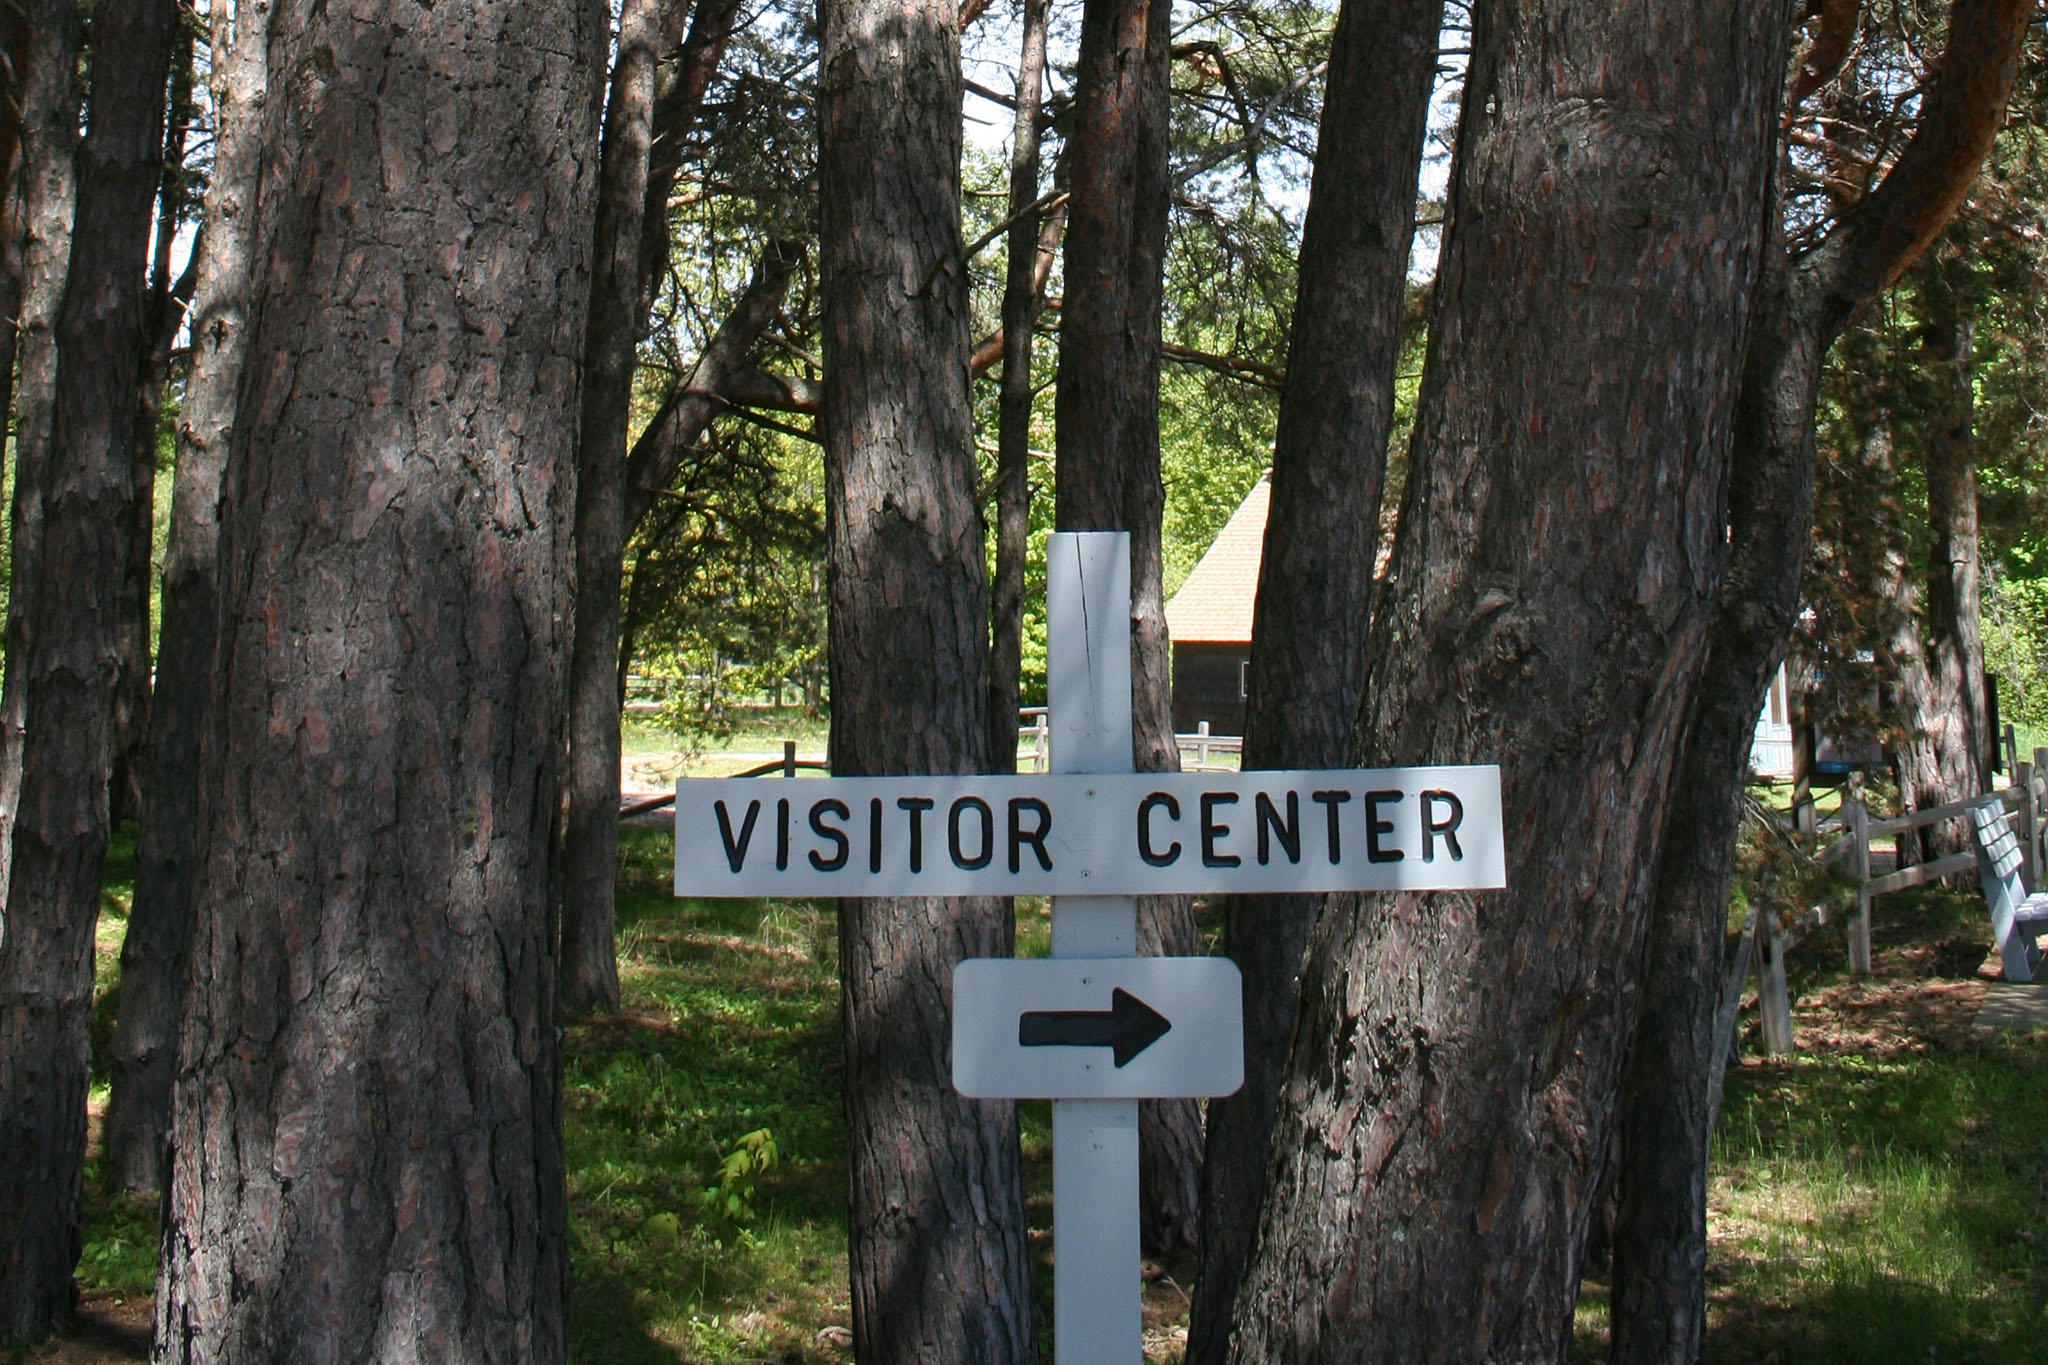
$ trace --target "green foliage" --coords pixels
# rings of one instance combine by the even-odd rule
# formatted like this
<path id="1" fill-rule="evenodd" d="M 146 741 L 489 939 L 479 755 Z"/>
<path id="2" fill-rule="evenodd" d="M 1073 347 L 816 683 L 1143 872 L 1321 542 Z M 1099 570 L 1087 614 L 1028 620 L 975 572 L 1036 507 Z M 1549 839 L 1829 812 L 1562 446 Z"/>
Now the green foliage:
<path id="1" fill-rule="evenodd" d="M 629 547 L 622 628 L 638 670 L 665 682 L 665 722 L 678 734 L 698 740 L 729 735 L 758 696 L 792 685 L 815 707 L 823 695 L 825 620 L 822 566 L 822 468 L 813 448 L 744 426 L 720 434 L 678 477 L 679 489 L 652 511 Z"/>
<path id="2" fill-rule="evenodd" d="M 845 1319 L 845 1160 L 840 1111 L 835 937 L 830 918 L 815 906 L 673 899 L 668 831 L 630 826 L 622 832 L 619 872 L 622 1012 L 616 1019 L 571 1023 L 565 1035 L 565 1122 L 571 1204 L 572 1360 L 812 1360 L 818 1332 Z"/>
<path id="3" fill-rule="evenodd" d="M 715 1182 L 700 1191 L 697 1197 L 700 1216 L 707 1222 L 721 1220 L 732 1225 L 746 1224 L 753 1216 L 757 1177 L 772 1171 L 776 1164 L 778 1152 L 769 1129 L 761 1128 L 742 1136 L 720 1164 Z"/>
<path id="4" fill-rule="evenodd" d="M 75 1277 L 82 1288 L 146 1295 L 152 1291 L 155 1275 L 158 1199 L 148 1195 L 99 1192 L 96 1169 L 87 1171 L 85 1215 L 86 1233 Z M 104 1092 L 96 1097 L 104 1103 Z"/>
<path id="5" fill-rule="evenodd" d="M 2048 577 L 2016 578 L 2000 575 L 1993 578 L 1984 603 L 1983 635 L 1987 671 L 1998 676 L 2003 720 L 2044 737 L 2038 742 L 2048 744 Z"/>
<path id="6" fill-rule="evenodd" d="M 1745 910 L 1751 906 L 1775 916 L 1780 929 L 1788 926 L 1811 907 L 1828 906 L 1835 921 L 1856 903 L 1856 885 L 1844 860 L 1823 866 L 1818 863 L 1812 842 L 1789 832 L 1789 819 L 1771 810 L 1752 792 L 1744 797 L 1744 815 L 1738 833 L 1733 896 Z"/>
<path id="7" fill-rule="evenodd" d="M 1975 460 L 1984 580 L 1983 625 L 1988 667 L 2007 680 L 2008 713 L 2037 714 L 2042 633 L 2034 583 L 2048 575 L 2040 528 L 2048 517 L 2048 250 L 2037 207 L 2048 194 L 2048 44 L 2038 30 L 2029 39 L 2014 109 L 1978 181 L 1938 241 L 1838 342 L 1823 382 L 1819 419 L 1815 535 L 1803 591 L 1810 614 L 1798 650 L 1814 679 L 1817 722 L 1840 743 L 1887 742 L 1901 737 L 1905 717 L 1891 710 L 1889 689 L 1898 672 L 1893 640 L 1906 641 L 1921 618 L 1933 544 L 1922 458 L 1940 443 L 1968 440 Z M 1789 225 L 1795 252 L 1812 246 L 1904 144 L 1919 113 L 1919 77 L 1946 40 L 1941 10 L 1898 0 L 1873 0 L 1849 61 L 1794 124 Z"/>

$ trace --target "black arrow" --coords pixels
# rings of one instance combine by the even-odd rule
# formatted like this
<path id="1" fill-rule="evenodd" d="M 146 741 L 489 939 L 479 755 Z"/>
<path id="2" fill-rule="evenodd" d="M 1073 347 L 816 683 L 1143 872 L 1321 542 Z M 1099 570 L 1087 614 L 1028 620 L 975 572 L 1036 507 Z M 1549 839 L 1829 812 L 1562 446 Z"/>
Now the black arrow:
<path id="1" fill-rule="evenodd" d="M 1055 1011 L 1023 1013 L 1019 1021 L 1019 1044 L 1024 1047 L 1055 1046 L 1112 1047 L 1115 1067 L 1121 1068 L 1170 1030 L 1170 1022 L 1142 1001 L 1119 987 L 1113 990 L 1111 1011 Z"/>

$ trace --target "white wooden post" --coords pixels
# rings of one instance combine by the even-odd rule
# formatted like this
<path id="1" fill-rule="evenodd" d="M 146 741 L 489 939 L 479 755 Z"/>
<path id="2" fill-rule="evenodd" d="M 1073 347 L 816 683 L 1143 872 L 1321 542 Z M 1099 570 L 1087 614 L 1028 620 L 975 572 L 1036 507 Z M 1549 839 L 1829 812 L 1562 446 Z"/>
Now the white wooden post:
<path id="1" fill-rule="evenodd" d="M 1197 732 L 1197 767 L 1206 771 L 1209 765 L 1210 759 L 1209 737 L 1211 729 L 1209 721 L 1203 720 L 1198 723 Z"/>
<path id="2" fill-rule="evenodd" d="M 1854 774 L 1844 803 L 1847 813 L 1848 836 L 1851 840 L 1852 866 L 1857 883 L 1858 906 L 1848 937 L 1849 968 L 1853 977 L 1871 975 L 1871 924 L 1872 906 L 1868 816 L 1860 774 Z"/>
<path id="3" fill-rule="evenodd" d="M 2035 764 L 2028 760 L 2017 760 L 2013 766 L 2014 780 L 2022 795 L 2016 819 L 2019 831 L 2022 856 L 2021 875 L 2025 886 L 2030 892 L 2040 889 L 2039 840 L 2040 833 L 2034 796 Z"/>
<path id="4" fill-rule="evenodd" d="M 1787 941 L 1778 931 L 1775 914 L 1767 908 L 1761 914 L 1762 950 L 1758 957 L 1759 1011 L 1764 1052 L 1768 1055 L 1779 1055 L 1794 1050 L 1794 1039 L 1784 958 Z"/>
<path id="5" fill-rule="evenodd" d="M 1136 1365 L 1143 1360 L 1138 1190 L 1138 1102 L 1131 1100 L 1053 1100 L 1052 1105 L 1054 1210 L 1054 1336 L 1056 1365 Z M 1053 771 L 1071 773 L 1132 771 L 1129 537 L 1125 532 L 1053 533 L 1047 553 L 1048 711 Z M 1054 896 L 1051 906 L 1051 956 L 1089 958 L 1132 956 L 1136 953 L 1136 901 L 1133 897 Z"/>
<path id="6" fill-rule="evenodd" d="M 2038 881 L 2033 889 L 2042 890 L 2041 882 L 2048 882 L 2048 747 L 2036 747 L 2033 753 L 2033 770 L 2034 784 L 2025 794 L 2026 804 L 2033 813 L 2033 823 L 2036 845 L 2036 860 L 2034 864 Z"/>
<path id="7" fill-rule="evenodd" d="M 1049 740 L 1050 728 L 1049 715 L 1042 709 L 1035 722 L 1034 745 L 1034 772 L 1048 772 L 1050 759 Z"/>

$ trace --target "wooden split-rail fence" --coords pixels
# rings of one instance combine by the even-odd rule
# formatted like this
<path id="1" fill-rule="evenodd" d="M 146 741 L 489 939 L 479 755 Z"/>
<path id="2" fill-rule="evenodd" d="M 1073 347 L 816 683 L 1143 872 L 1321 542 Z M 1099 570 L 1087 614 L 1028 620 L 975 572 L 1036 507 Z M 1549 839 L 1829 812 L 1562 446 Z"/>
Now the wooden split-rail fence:
<path id="1" fill-rule="evenodd" d="M 1836 815 L 1807 827 L 1814 837 L 1839 836 L 1819 849 L 1818 860 L 1823 866 L 1846 861 L 1857 892 L 1854 907 L 1846 912 L 1848 964 L 1853 977 L 1870 974 L 1873 904 L 1879 897 L 1953 876 L 1977 873 L 1978 861 L 1968 814 L 1987 799 L 1983 796 L 1891 817 L 1874 817 L 1863 798 L 1860 781 L 1853 776 Z M 1785 956 L 1801 941 L 1843 912 L 1822 904 L 1781 926 L 1775 915 L 1751 909 L 1724 984 L 1724 1015 L 1734 1027 L 1734 1006 L 1755 963 L 1763 1048 L 1770 1055 L 1792 1051 L 1794 1042 Z M 2021 849 L 2021 877 L 2028 891 L 2040 889 L 2048 858 L 2044 856 L 2044 836 L 2048 836 L 2048 748 L 2036 748 L 2030 759 L 2020 758 L 2012 726 L 2001 736 L 2011 785 L 1987 794 L 2004 804 Z M 1961 851 L 1926 862 L 1905 862 L 1901 844 L 1921 829 L 1955 820 L 1964 840 Z M 1874 847 L 1887 840 L 1889 851 Z"/>
<path id="2" fill-rule="evenodd" d="M 1921 829 L 1952 820 L 1962 822 L 1966 841 L 1970 838 L 1966 816 L 1982 797 L 1891 817 L 1873 816 L 1863 798 L 1860 779 L 1853 775 L 1836 816 L 1814 823 L 1808 806 L 1805 832 L 1817 839 L 1838 836 L 1818 851 L 1820 865 L 1846 861 L 1857 889 L 1855 905 L 1848 913 L 1848 959 L 1852 976 L 1870 974 L 1872 910 L 1878 897 L 1976 870 L 1975 846 L 1929 862 L 1903 863 L 1901 842 Z M 1785 957 L 1796 945 L 1842 913 L 1833 907 L 1821 904 L 1781 926 L 1777 916 L 1751 908 L 1724 978 L 1721 1011 L 1732 1042 L 1738 1007 L 1754 965 L 1764 1050 L 1772 1055 L 1792 1051 L 1794 1043 Z M 2008 806 L 2021 849 L 2023 885 L 2030 891 L 2040 889 L 2048 864 L 2048 748 L 2036 748 L 2030 760 L 2019 757 L 2013 727 L 2007 726 L 2002 737 L 2012 784 L 1994 794 Z M 1242 737 L 1213 735 L 1204 721 L 1193 734 L 1176 734 L 1184 769 L 1232 770 L 1242 753 Z M 1045 707 L 1020 710 L 1019 746 L 1029 753 L 1033 773 L 1049 769 L 1050 733 Z M 795 775 L 799 769 L 828 770 L 825 761 L 798 761 L 796 743 L 786 742 L 782 759 L 763 763 L 739 776 Z M 631 804 L 621 815 L 640 814 L 672 803 L 672 795 Z M 1892 847 L 1882 853 L 1873 845 L 1888 840 Z"/>
<path id="3" fill-rule="evenodd" d="M 1213 735 L 1205 720 L 1193 734 L 1176 734 L 1184 770 L 1235 771 L 1237 764 L 1217 761 L 1226 756 L 1233 758 L 1242 755 L 1242 737 Z M 1050 731 L 1045 707 L 1033 707 L 1020 710 L 1019 741 L 1029 752 L 1032 772 L 1048 772 L 1050 755 Z M 799 759 L 795 741 L 784 741 L 782 758 L 768 761 L 732 776 L 743 777 L 779 776 L 794 777 L 801 770 L 830 772 L 829 761 L 821 759 Z M 647 814 L 670 806 L 675 800 L 673 793 L 622 803 L 621 819 Z"/>
<path id="4" fill-rule="evenodd" d="M 1226 762 L 1218 761 L 1227 756 L 1235 760 L 1242 755 L 1242 738 L 1238 736 L 1219 736 L 1211 733 L 1209 722 L 1201 721 L 1195 733 L 1178 733 L 1175 737 L 1181 756 L 1182 770 L 1213 771 L 1222 770 L 1235 771 L 1238 765 L 1236 761 Z M 1045 707 L 1026 707 L 1020 711 L 1019 741 L 1030 753 L 1033 772 L 1047 772 L 1050 754 L 1050 731 Z"/>

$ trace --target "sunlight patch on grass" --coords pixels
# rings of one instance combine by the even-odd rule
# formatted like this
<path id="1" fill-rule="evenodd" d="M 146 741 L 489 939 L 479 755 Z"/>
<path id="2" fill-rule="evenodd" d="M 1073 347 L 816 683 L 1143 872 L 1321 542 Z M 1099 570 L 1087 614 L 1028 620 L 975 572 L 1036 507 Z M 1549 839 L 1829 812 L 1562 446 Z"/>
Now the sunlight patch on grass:
<path id="1" fill-rule="evenodd" d="M 848 1323 L 845 1216 L 845 1157 L 840 1112 L 835 928 L 828 912 L 811 904 L 674 900 L 668 886 L 670 848 L 665 830 L 627 829 L 622 836 L 620 878 L 622 1011 L 616 1018 L 571 1024 L 564 1041 L 572 1230 L 572 1359 L 595 1361 L 840 1360 L 835 1330 Z M 766 1128 L 779 1152 L 774 1168 L 748 1177 L 747 1217 L 721 1217 L 724 1199 L 703 1200 L 739 1138 Z"/>

